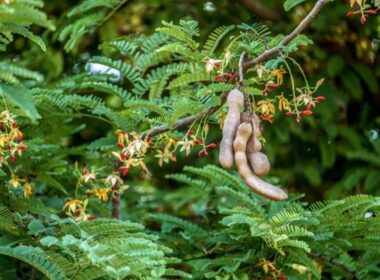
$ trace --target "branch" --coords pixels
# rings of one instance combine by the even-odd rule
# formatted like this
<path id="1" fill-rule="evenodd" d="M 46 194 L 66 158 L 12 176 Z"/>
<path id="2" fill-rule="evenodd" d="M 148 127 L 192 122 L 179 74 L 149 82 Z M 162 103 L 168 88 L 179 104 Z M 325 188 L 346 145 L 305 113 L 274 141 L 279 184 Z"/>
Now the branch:
<path id="1" fill-rule="evenodd" d="M 350 275 L 351 278 L 350 279 L 358 280 L 362 280 L 362 279 L 356 272 L 356 271 L 348 267 L 336 260 L 328 256 L 323 255 L 310 252 L 309 254 L 312 258 L 321 260 L 325 262 L 330 263 L 331 265 L 339 267 L 343 270 Z"/>
<path id="2" fill-rule="evenodd" d="M 261 18 L 273 21 L 276 21 L 281 19 L 281 15 L 278 11 L 272 10 L 263 5 L 258 1 L 254 0 L 239 0 L 240 3 L 246 7 L 249 11 L 258 16 Z"/>
<path id="3" fill-rule="evenodd" d="M 283 41 L 277 46 L 265 51 L 257 57 L 249 61 L 244 64 L 244 70 L 245 70 L 268 59 L 276 54 L 279 54 L 284 46 L 288 45 L 291 41 L 306 29 L 310 23 L 316 16 L 327 2 L 327 0 L 318 0 L 311 11 L 309 13 L 291 33 L 285 37 Z"/>
<path id="4" fill-rule="evenodd" d="M 306 29 L 310 23 L 316 16 L 321 10 L 328 0 L 318 0 L 311 11 L 308 14 L 292 32 L 286 36 L 282 42 L 277 46 L 267 50 L 263 53 L 257 57 L 243 64 L 244 71 L 264 61 L 277 54 L 281 53 L 282 48 L 287 45 L 298 35 Z M 189 125 L 195 121 L 204 117 L 212 114 L 219 110 L 220 107 L 223 106 L 227 96 L 227 93 L 224 93 L 221 97 L 222 101 L 220 105 L 210 107 L 206 109 L 197 115 L 193 115 L 180 119 L 175 122 L 173 126 L 162 125 L 154 127 L 150 130 L 144 133 L 143 132 L 143 136 L 149 136 L 151 137 L 171 130 Z M 233 78 L 235 78 L 239 75 L 235 74 Z"/>

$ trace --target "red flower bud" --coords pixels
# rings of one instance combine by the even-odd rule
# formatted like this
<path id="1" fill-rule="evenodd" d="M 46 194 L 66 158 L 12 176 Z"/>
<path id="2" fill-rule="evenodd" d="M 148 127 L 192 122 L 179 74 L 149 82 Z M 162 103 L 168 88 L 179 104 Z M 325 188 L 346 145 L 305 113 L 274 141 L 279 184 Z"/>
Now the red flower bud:
<path id="1" fill-rule="evenodd" d="M 122 152 L 121 154 L 120 152 L 120 158 L 122 161 L 127 160 L 127 159 L 126 155 Z"/>
<path id="2" fill-rule="evenodd" d="M 268 86 L 274 89 L 278 88 L 279 86 L 279 85 L 275 83 Z"/>
<path id="3" fill-rule="evenodd" d="M 76 210 L 75 215 L 79 216 L 80 214 L 80 210 Z"/>
<path id="4" fill-rule="evenodd" d="M 354 11 L 349 11 L 346 15 L 346 17 L 352 17 L 354 15 Z"/>
<path id="5" fill-rule="evenodd" d="M 305 115 L 311 115 L 314 113 L 312 111 L 308 109 L 308 110 L 303 111 L 302 114 Z"/>
<path id="6" fill-rule="evenodd" d="M 196 140 L 195 139 L 194 144 L 199 145 L 203 145 L 204 143 L 204 141 L 202 140 Z"/>
<path id="7" fill-rule="evenodd" d="M 148 143 L 150 143 L 152 139 L 152 138 L 148 136 L 149 137 L 146 137 L 145 141 Z"/>
<path id="8" fill-rule="evenodd" d="M 25 150 L 26 149 L 26 145 L 22 144 L 21 143 L 18 147 L 19 150 Z"/>
<path id="9" fill-rule="evenodd" d="M 221 62 L 214 62 L 214 66 L 219 69 L 221 66 Z"/>
<path id="10" fill-rule="evenodd" d="M 234 75 L 231 73 L 226 73 L 226 77 L 231 80 L 232 79 L 234 78 Z"/>
<path id="11" fill-rule="evenodd" d="M 366 13 L 373 15 L 376 15 L 378 10 L 376 9 L 369 9 L 371 10 L 367 10 Z"/>
<path id="12" fill-rule="evenodd" d="M 302 118 L 300 118 L 302 117 L 298 115 L 296 118 L 296 121 L 299 122 L 300 122 Z"/>
<path id="13" fill-rule="evenodd" d="M 17 128 L 17 123 L 15 122 L 12 123 L 12 128 Z"/>
<path id="14" fill-rule="evenodd" d="M 117 145 L 119 148 L 123 148 L 123 144 L 122 143 L 118 143 Z"/>
<path id="15" fill-rule="evenodd" d="M 94 216 L 90 215 L 88 215 L 87 218 L 87 220 L 93 220 L 96 218 Z"/>
<path id="16" fill-rule="evenodd" d="M 17 160 L 15 156 L 11 156 L 10 158 L 12 162 L 16 162 Z"/>
<path id="17" fill-rule="evenodd" d="M 306 108 L 308 109 L 306 110 L 310 110 L 312 105 L 313 104 L 308 104 Z"/>
<path id="18" fill-rule="evenodd" d="M 190 135 L 194 135 L 195 134 L 194 130 L 190 130 L 192 129 L 188 130 L 188 134 Z"/>
<path id="19" fill-rule="evenodd" d="M 204 149 L 198 152 L 198 156 L 207 155 L 206 149 L 205 151 Z"/>
<path id="20" fill-rule="evenodd" d="M 360 20 L 362 24 L 365 24 L 366 22 L 366 17 L 364 15 L 360 18 L 362 19 Z"/>
<path id="21" fill-rule="evenodd" d="M 212 149 L 217 147 L 217 144 L 213 143 L 212 143 L 207 146 L 207 147 Z"/>
<path id="22" fill-rule="evenodd" d="M 128 168 L 127 168 L 123 166 L 122 166 L 120 167 L 119 168 L 119 169 L 121 172 L 122 177 L 125 177 L 126 176 L 128 172 Z"/>
<path id="23" fill-rule="evenodd" d="M 292 115 L 296 113 L 290 111 L 285 114 L 287 115 Z"/>
<path id="24" fill-rule="evenodd" d="M 319 96 L 315 98 L 314 97 L 314 101 L 319 102 L 325 100 L 325 97 L 323 96 Z"/>
<path id="25" fill-rule="evenodd" d="M 267 88 L 266 87 L 263 91 L 263 95 L 265 95 L 271 92 L 271 89 Z"/>

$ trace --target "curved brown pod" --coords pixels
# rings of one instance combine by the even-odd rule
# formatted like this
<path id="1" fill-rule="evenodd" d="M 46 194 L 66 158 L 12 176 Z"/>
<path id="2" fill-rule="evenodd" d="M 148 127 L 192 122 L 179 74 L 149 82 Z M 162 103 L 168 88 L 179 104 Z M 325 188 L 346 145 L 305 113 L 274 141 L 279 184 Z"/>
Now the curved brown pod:
<path id="1" fill-rule="evenodd" d="M 250 123 L 243 123 L 239 125 L 234 143 L 233 142 L 235 153 L 235 162 L 239 173 L 245 181 L 250 188 L 254 191 L 270 199 L 278 201 L 285 200 L 288 198 L 287 194 L 283 190 L 264 181 L 252 173 L 247 160 L 246 149 L 248 140 L 252 133 L 252 127 Z"/>
<path id="2" fill-rule="evenodd" d="M 227 101 L 229 109 L 228 113 L 223 126 L 223 137 L 220 144 L 219 155 L 219 161 L 222 166 L 227 169 L 231 168 L 234 163 L 234 159 L 233 142 L 235 138 L 238 125 L 240 124 L 240 111 L 244 104 L 244 96 L 239 90 L 235 89 L 228 94 Z"/>
<path id="3" fill-rule="evenodd" d="M 270 163 L 268 158 L 267 155 L 261 152 L 253 152 L 251 153 L 247 153 L 247 157 L 250 164 L 254 173 L 259 176 L 264 176 L 268 174 L 270 170 Z"/>

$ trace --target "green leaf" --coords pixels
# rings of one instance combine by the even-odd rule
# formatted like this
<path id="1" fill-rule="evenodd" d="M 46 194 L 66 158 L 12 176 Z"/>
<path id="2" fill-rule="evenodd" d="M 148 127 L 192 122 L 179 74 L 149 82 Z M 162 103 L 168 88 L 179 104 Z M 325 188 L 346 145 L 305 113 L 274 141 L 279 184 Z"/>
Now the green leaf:
<path id="1" fill-rule="evenodd" d="M 24 111 L 27 116 L 33 121 L 31 122 L 36 122 L 37 119 L 40 119 L 40 116 L 34 104 L 31 96 L 27 94 L 27 89 L 23 87 L 19 86 L 14 86 L 0 85 L 0 94 L 4 96 L 4 97 L 8 99 L 17 106 Z"/>
<path id="2" fill-rule="evenodd" d="M 284 4 L 284 7 L 285 11 L 289 11 L 291 9 L 295 6 L 305 1 L 306 0 L 286 0 Z"/>

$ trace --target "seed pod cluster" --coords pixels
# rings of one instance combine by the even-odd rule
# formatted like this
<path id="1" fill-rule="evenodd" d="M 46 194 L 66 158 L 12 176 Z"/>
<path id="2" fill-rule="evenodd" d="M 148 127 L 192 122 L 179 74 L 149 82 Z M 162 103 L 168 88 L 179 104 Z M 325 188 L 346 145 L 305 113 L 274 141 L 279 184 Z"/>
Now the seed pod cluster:
<path id="1" fill-rule="evenodd" d="M 265 153 L 261 152 L 262 146 L 260 140 L 261 134 L 258 117 L 253 113 L 240 112 L 244 104 L 244 96 L 239 90 L 235 89 L 229 93 L 227 100 L 229 110 L 223 128 L 223 137 L 220 146 L 219 160 L 221 165 L 225 168 L 231 168 L 235 162 L 239 173 L 252 190 L 272 200 L 286 200 L 289 196 L 280 188 L 270 184 L 261 179 L 259 176 L 264 176 L 270 171 L 270 164 L 268 158 Z"/>

